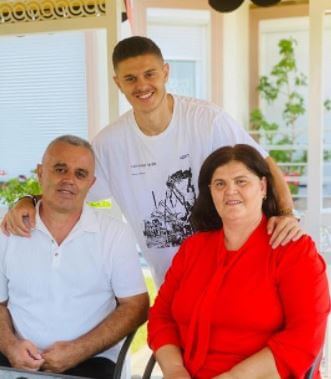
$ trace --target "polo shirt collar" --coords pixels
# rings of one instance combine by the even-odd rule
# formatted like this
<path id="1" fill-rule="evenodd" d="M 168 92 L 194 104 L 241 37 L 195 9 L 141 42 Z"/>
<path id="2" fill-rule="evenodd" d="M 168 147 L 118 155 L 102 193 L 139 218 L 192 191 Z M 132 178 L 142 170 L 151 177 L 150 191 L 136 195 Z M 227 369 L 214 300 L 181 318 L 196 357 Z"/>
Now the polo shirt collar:
<path id="1" fill-rule="evenodd" d="M 66 240 L 71 236 L 72 237 L 78 233 L 87 232 L 95 233 L 100 230 L 95 210 L 90 207 L 86 204 L 84 204 L 82 213 L 78 221 L 73 228 L 67 237 Z M 36 225 L 35 229 L 46 233 L 50 235 L 50 233 L 40 217 L 40 206 L 42 199 L 36 204 Z"/>

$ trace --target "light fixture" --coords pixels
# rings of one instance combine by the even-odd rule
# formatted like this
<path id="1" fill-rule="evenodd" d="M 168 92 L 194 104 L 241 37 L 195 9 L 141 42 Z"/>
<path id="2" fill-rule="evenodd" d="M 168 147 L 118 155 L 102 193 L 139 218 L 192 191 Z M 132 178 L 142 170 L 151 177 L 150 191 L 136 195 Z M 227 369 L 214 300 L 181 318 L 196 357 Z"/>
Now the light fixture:
<path id="1" fill-rule="evenodd" d="M 238 8 L 244 1 L 245 0 L 209 0 L 209 5 L 215 10 L 219 12 L 230 12 Z"/>
<path id="2" fill-rule="evenodd" d="M 260 6 L 265 7 L 269 6 L 274 5 L 280 2 L 282 0 L 251 0 L 254 4 Z"/>
<path id="3" fill-rule="evenodd" d="M 208 0 L 210 6 L 216 11 L 224 13 L 233 11 L 240 7 L 245 0 Z M 282 0 L 251 0 L 252 2 L 258 6 L 265 7 L 269 6 L 274 5 L 280 2 Z"/>

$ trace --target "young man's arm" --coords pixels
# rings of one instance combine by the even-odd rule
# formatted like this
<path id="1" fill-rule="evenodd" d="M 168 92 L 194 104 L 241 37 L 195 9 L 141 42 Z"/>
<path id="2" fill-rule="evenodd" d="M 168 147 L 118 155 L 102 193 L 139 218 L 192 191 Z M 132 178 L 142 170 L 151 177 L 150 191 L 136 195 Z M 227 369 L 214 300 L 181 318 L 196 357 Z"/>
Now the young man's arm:
<path id="1" fill-rule="evenodd" d="M 0 350 L 8 359 L 12 367 L 20 369 L 33 370 L 39 370 L 44 361 L 41 356 L 36 346 L 30 341 L 17 338 L 14 332 L 12 324 L 11 317 L 6 305 L 6 301 L 5 303 L 0 303 Z"/>
<path id="2" fill-rule="evenodd" d="M 266 161 L 273 176 L 275 188 L 275 193 L 277 197 L 278 204 L 283 215 L 270 218 L 268 224 L 268 233 L 272 235 L 269 243 L 275 248 L 281 244 L 283 245 L 287 244 L 291 240 L 295 241 L 302 237 L 305 233 L 300 227 L 299 223 L 292 213 L 294 206 L 291 194 L 283 174 L 277 165 L 271 157 L 267 157 Z"/>
<path id="3" fill-rule="evenodd" d="M 109 348 L 117 343 L 139 326 L 146 321 L 149 304 L 149 299 L 147 293 L 143 293 L 135 296 L 117 299 L 119 304 L 115 310 L 104 320 L 93 329 L 84 335 L 72 341 L 61 341 L 57 342 L 48 348 L 42 355 L 45 361 L 42 367 L 43 370 L 60 373 L 97 354 Z"/>

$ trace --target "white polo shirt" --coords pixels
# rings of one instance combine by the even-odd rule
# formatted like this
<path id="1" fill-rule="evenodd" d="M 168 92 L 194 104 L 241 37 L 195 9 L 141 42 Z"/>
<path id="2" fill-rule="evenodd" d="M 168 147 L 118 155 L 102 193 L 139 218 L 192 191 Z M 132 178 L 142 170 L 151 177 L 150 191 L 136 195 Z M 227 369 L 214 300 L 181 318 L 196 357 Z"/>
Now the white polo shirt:
<path id="1" fill-rule="evenodd" d="M 0 232 L 0 302 L 8 301 L 8 306 L 17 335 L 22 338 L 32 341 L 41 351 L 57 341 L 74 339 L 88 332 L 108 316 L 116 307 L 115 297 L 128 297 L 146 292 L 145 286 L 136 249 L 136 242 L 128 226 L 114 219 L 102 211 L 85 206 L 79 221 L 59 247 L 41 220 L 37 209 L 36 227 L 30 239 L 14 236 L 7 237 Z M 120 343 L 99 355 L 106 357 L 116 362 Z"/>

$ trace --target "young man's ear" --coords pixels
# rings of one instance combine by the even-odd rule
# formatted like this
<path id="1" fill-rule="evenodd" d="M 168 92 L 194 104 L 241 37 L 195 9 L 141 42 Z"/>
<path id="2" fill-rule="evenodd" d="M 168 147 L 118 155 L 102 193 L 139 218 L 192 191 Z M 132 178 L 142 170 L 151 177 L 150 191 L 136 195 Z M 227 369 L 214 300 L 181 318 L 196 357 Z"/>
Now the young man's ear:
<path id="1" fill-rule="evenodd" d="M 165 75 L 165 81 L 167 82 L 169 77 L 170 67 L 168 63 L 164 63 L 163 67 L 163 71 Z"/>
<path id="2" fill-rule="evenodd" d="M 119 80 L 117 76 L 115 75 L 114 74 L 113 79 L 114 81 L 120 91 L 122 91 L 121 88 Z"/>

